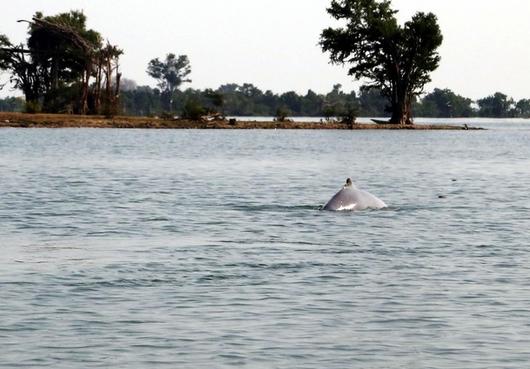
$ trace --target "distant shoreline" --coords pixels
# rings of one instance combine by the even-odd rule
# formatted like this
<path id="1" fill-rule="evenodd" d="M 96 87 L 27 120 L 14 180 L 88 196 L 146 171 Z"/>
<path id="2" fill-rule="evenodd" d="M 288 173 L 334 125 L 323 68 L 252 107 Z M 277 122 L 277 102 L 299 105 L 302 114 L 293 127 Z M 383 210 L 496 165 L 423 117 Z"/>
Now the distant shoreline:
<path id="1" fill-rule="evenodd" d="M 288 129 L 331 130 L 374 130 L 378 129 L 397 130 L 456 130 L 477 129 L 481 128 L 468 127 L 448 124 L 417 124 L 403 126 L 392 124 L 359 123 L 351 125 L 338 122 L 317 122 L 287 121 L 283 122 L 273 121 L 262 121 L 238 120 L 233 124 L 226 120 L 202 121 L 180 120 L 181 119 L 167 120 L 158 118 L 144 117 L 120 116 L 109 118 L 102 116 L 93 116 L 58 114 L 33 114 L 0 112 L 0 128 L 111 128 L 134 129 Z"/>

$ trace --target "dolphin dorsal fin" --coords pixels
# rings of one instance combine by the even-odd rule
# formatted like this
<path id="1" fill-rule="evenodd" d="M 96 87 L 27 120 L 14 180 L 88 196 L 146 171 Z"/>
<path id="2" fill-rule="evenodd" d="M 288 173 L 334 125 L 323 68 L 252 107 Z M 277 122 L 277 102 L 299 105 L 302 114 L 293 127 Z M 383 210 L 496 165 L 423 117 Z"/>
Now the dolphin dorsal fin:
<path id="1" fill-rule="evenodd" d="M 351 179 L 352 178 L 347 178 L 346 182 L 344 186 L 344 188 L 356 188 L 356 187 L 353 183 Z"/>

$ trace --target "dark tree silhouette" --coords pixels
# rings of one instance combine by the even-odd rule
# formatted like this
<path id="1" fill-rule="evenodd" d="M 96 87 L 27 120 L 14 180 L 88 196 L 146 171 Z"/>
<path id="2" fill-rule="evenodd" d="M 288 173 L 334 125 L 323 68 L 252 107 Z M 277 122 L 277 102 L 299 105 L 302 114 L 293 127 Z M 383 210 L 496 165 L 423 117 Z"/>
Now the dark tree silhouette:
<path id="1" fill-rule="evenodd" d="M 38 11 L 31 21 L 19 20 L 29 24 L 27 45 L 12 45 L 6 37 L 0 37 L 0 69 L 6 69 L 11 73 L 10 80 L 14 87 L 22 90 L 25 96 L 27 111 L 61 112 L 100 113 L 99 103 L 101 99 L 101 84 L 106 83 L 103 98 L 105 105 L 105 112 L 117 113 L 120 75 L 118 67 L 121 50 L 109 44 L 102 46 L 102 36 L 97 32 L 86 27 L 86 16 L 77 10 L 46 17 Z M 91 84 L 92 77 L 96 77 L 96 82 Z"/>
<path id="2" fill-rule="evenodd" d="M 479 106 L 479 115 L 483 117 L 488 117 L 503 118 L 512 117 L 515 115 L 514 106 L 515 103 L 513 99 L 502 93 L 496 92 L 495 94 L 478 100 L 477 103 Z"/>
<path id="3" fill-rule="evenodd" d="M 161 61 L 157 58 L 150 61 L 147 70 L 147 74 L 158 81 L 158 87 L 161 89 L 162 93 L 164 109 L 171 111 L 175 91 L 184 83 L 192 81 L 187 78 L 191 71 L 190 63 L 188 57 L 184 55 L 177 56 L 171 53 L 166 55 L 165 61 Z"/>
<path id="4" fill-rule="evenodd" d="M 366 79 L 371 82 L 366 86 L 378 88 L 389 101 L 392 114 L 390 122 L 402 124 L 412 123 L 411 105 L 416 95 L 421 94 L 426 83 L 430 81 L 430 73 L 438 67 L 440 58 L 436 50 L 441 45 L 443 38 L 435 15 L 431 13 L 427 14 L 420 12 L 413 16 L 411 20 L 400 26 L 395 17 L 396 11 L 392 9 L 390 0 L 332 0 L 328 13 L 336 19 L 345 22 L 345 26 L 338 28 L 326 28 L 321 35 L 320 45 L 325 52 L 329 52 L 332 63 L 350 65 L 349 74 L 358 79 Z"/>

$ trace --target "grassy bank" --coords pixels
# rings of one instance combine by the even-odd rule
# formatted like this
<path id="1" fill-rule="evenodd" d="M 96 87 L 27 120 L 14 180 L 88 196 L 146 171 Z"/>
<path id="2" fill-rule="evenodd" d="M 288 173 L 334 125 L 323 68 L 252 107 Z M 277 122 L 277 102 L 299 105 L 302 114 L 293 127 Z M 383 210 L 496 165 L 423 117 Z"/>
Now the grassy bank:
<path id="1" fill-rule="evenodd" d="M 403 126 L 386 124 L 359 124 L 349 125 L 337 122 L 273 122 L 237 121 L 234 125 L 225 120 L 211 121 L 206 122 L 186 120 L 166 120 L 157 118 L 141 117 L 119 116 L 111 118 L 100 116 L 67 115 L 57 114 L 32 114 L 0 112 L 0 127 L 47 128 L 73 128 L 77 127 L 98 128 L 131 128 L 172 129 L 397 129 L 420 130 L 464 130 L 464 126 L 419 124 Z"/>

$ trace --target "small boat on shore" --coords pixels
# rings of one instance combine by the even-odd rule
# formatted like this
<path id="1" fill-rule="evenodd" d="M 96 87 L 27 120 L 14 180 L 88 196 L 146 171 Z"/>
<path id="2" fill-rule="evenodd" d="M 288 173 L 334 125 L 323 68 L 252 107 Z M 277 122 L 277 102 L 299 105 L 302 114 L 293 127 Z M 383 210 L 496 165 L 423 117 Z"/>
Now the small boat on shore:
<path id="1" fill-rule="evenodd" d="M 371 119 L 371 121 L 377 124 L 391 124 L 390 122 L 386 120 L 376 119 Z"/>

